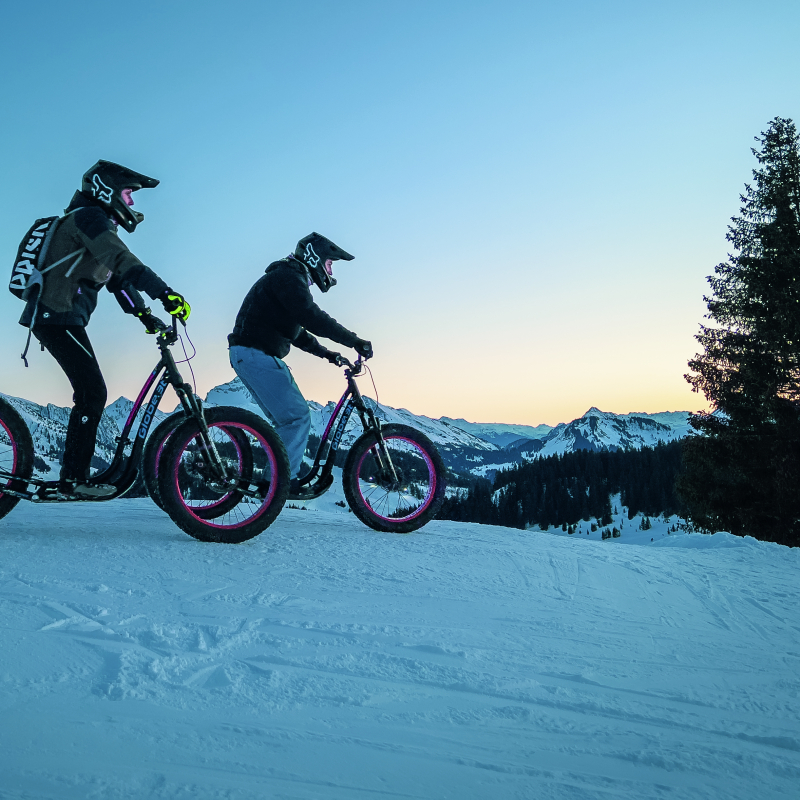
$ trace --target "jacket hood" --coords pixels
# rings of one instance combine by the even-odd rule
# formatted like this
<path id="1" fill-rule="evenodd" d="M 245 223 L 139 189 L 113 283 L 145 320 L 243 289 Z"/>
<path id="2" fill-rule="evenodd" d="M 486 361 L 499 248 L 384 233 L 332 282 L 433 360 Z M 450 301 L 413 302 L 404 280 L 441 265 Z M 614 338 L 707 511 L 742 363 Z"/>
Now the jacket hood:
<path id="1" fill-rule="evenodd" d="M 299 271 L 307 271 L 305 266 L 302 262 L 290 255 L 269 264 L 265 269 L 265 273 L 284 265 L 288 265 Z"/>
<path id="2" fill-rule="evenodd" d="M 108 213 L 106 208 L 99 203 L 95 202 L 94 199 L 82 191 L 78 190 L 74 194 L 69 204 L 64 211 L 65 214 L 80 208 L 89 207 L 93 206 L 102 209 L 104 213 Z"/>

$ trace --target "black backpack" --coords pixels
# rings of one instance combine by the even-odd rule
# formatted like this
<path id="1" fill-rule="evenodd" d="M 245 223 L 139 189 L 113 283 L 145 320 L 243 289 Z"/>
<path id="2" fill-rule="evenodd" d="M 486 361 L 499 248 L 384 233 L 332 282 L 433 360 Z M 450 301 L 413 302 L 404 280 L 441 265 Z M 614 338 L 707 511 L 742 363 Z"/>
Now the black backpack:
<path id="1" fill-rule="evenodd" d="M 44 260 L 51 239 L 60 216 L 37 219 L 20 243 L 12 271 L 8 290 L 18 298 L 26 301 L 30 299 L 35 291 L 35 287 L 41 287 L 43 283 L 40 267 Z"/>
<path id="2" fill-rule="evenodd" d="M 44 283 L 44 274 L 68 260 L 77 256 L 72 268 L 76 267 L 86 252 L 85 248 L 81 248 L 42 269 L 50 242 L 63 217 L 57 216 L 37 219 L 20 244 L 14 264 L 8 290 L 19 299 L 28 302 L 35 301 L 30 323 L 28 337 L 24 351 L 21 356 L 27 368 L 28 364 L 26 357 L 30 341 L 32 328 L 35 322 Z M 75 209 L 64 216 L 74 213 Z"/>
<path id="3" fill-rule="evenodd" d="M 20 244 L 14 264 L 8 290 L 19 299 L 27 302 L 36 299 L 25 348 L 21 356 L 27 368 L 28 366 L 26 355 L 29 348 L 32 328 L 34 324 L 43 287 L 43 274 L 40 268 L 44 261 L 51 238 L 61 218 L 57 216 L 37 219 Z"/>

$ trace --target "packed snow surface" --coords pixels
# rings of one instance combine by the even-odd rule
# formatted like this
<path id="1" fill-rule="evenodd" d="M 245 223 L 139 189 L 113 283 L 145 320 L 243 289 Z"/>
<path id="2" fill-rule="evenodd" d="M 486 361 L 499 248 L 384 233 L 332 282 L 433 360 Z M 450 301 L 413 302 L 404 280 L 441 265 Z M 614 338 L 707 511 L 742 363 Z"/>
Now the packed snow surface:
<path id="1" fill-rule="evenodd" d="M 0 523 L 0 712 L 0 797 L 17 799 L 156 798 L 297 799 L 464 798 L 631 798 L 791 798 L 800 787 L 800 551 L 725 535 L 678 534 L 640 545 L 449 522 L 434 522 L 415 534 L 403 536 L 372 532 L 345 511 L 286 509 L 266 533 L 240 546 L 202 544 L 184 535 L 148 500 L 119 500 L 104 504 L 20 505 Z"/>

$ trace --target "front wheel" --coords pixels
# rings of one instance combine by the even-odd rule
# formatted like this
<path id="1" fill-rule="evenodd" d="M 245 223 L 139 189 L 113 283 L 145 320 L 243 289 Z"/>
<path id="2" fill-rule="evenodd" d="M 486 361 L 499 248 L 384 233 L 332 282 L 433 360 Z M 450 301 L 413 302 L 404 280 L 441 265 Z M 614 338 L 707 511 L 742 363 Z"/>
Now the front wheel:
<path id="1" fill-rule="evenodd" d="M 158 487 L 158 472 L 160 459 L 169 438 L 187 418 L 183 412 L 168 417 L 160 423 L 148 438 L 142 457 L 143 481 L 150 497 L 158 507 L 165 511 Z M 252 454 L 245 434 L 234 427 L 226 431 L 235 445 L 239 462 L 238 469 L 240 476 L 248 480 L 252 477 L 253 465 Z M 241 493 L 231 492 L 214 503 L 195 508 L 195 513 L 202 518 L 209 519 L 222 516 L 235 507 L 242 499 Z"/>
<path id="2" fill-rule="evenodd" d="M 343 471 L 343 488 L 348 503 L 353 512 L 360 520 L 373 529 L 388 532 L 407 533 L 419 529 L 435 517 L 444 500 L 446 487 L 444 464 L 435 446 L 427 436 L 415 429 L 406 425 L 389 424 L 381 428 L 383 444 L 376 431 L 366 431 L 351 447 Z"/>
<path id="3" fill-rule="evenodd" d="M 155 504 L 163 510 L 163 506 L 158 489 L 158 463 L 168 440 L 177 428 L 187 417 L 181 412 L 169 416 L 160 422 L 149 435 L 142 454 L 141 465 L 143 481 L 149 495 Z"/>
<path id="4" fill-rule="evenodd" d="M 34 449 L 32 437 L 22 417 L 4 398 L 0 397 L 0 469 L 2 473 L 0 480 L 0 519 L 8 514 L 19 502 L 19 498 L 3 493 L 3 489 L 24 490 L 33 471 Z"/>
<path id="5" fill-rule="evenodd" d="M 254 537 L 267 528 L 279 514 L 288 496 L 290 469 L 285 449 L 278 435 L 265 421 L 251 412 L 233 407 L 216 407 L 204 410 L 209 439 L 224 466 L 225 476 L 219 474 L 206 447 L 204 435 L 197 420 L 188 417 L 168 438 L 158 461 L 158 493 L 164 509 L 182 530 L 203 542 L 238 543 Z"/>

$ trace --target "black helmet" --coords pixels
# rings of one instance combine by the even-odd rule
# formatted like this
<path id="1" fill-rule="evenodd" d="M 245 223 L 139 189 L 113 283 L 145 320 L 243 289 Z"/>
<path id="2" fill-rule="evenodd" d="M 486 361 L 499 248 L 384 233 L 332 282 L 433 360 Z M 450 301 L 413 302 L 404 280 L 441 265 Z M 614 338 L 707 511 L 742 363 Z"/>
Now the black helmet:
<path id="1" fill-rule="evenodd" d="M 143 188 L 153 188 L 160 184 L 158 180 L 136 172 L 118 164 L 100 159 L 94 166 L 83 175 L 81 190 L 110 212 L 127 232 L 132 232 L 145 217 L 142 213 L 135 211 L 124 202 L 121 195 L 123 189 L 137 190 Z"/>
<path id="2" fill-rule="evenodd" d="M 304 263 L 307 268 L 312 279 L 323 292 L 327 292 L 331 286 L 336 285 L 336 280 L 326 272 L 324 265 L 326 260 L 353 260 L 354 256 L 348 253 L 327 238 L 313 231 L 299 241 L 295 250 L 294 257 Z"/>

